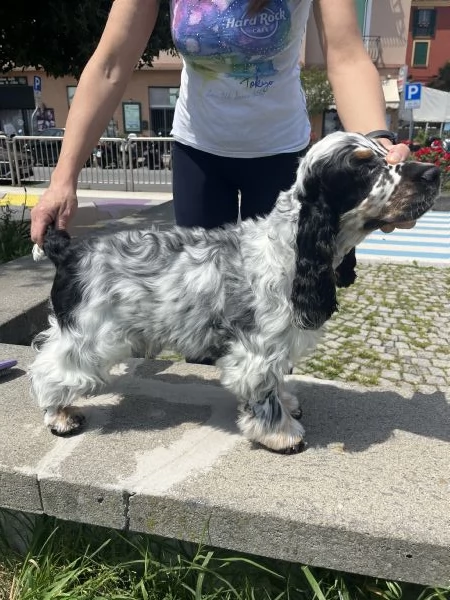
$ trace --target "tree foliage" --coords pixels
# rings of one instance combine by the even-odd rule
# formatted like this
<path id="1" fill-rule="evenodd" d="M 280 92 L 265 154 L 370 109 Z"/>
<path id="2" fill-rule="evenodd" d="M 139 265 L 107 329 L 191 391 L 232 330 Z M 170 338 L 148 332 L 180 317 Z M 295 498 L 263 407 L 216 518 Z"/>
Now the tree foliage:
<path id="1" fill-rule="evenodd" d="M 56 77 L 72 75 L 78 78 L 84 66 L 98 43 L 111 6 L 111 0 L 40 0 L 34 3 L 27 0 L 1 0 L 0 5 L 0 68 L 4 73 L 14 67 L 28 66 L 42 68 L 50 75 Z M 170 32 L 169 7 L 169 0 L 162 0 L 157 23 L 143 56 L 143 62 L 149 65 L 160 50 L 168 50 L 173 48 Z"/>
<path id="2" fill-rule="evenodd" d="M 308 113 L 311 115 L 316 114 L 320 114 L 326 110 L 334 102 L 334 98 L 330 83 L 329 83 L 326 72 L 323 68 L 317 67 L 302 68 L 300 77 L 303 89 L 305 93 Z"/>
<path id="3" fill-rule="evenodd" d="M 429 84 L 429 87 L 448 92 L 450 92 L 450 60 L 438 70 L 438 75 L 433 78 Z"/>

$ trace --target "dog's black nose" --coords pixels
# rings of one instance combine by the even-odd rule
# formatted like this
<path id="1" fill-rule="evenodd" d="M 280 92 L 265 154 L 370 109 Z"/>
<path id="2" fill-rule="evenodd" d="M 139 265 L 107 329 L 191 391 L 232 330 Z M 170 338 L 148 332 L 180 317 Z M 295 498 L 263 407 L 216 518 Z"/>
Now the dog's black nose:
<path id="1" fill-rule="evenodd" d="M 429 166 L 421 175 L 421 179 L 422 179 L 430 183 L 437 182 L 435 181 L 439 180 L 440 175 L 440 171 L 438 167 L 434 166 Z"/>

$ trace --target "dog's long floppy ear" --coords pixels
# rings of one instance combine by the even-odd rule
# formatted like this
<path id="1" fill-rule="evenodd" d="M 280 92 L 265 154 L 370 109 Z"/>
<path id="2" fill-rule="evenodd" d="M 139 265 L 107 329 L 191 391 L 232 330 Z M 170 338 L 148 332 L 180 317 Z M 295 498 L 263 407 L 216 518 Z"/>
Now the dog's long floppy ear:
<path id="1" fill-rule="evenodd" d="M 303 202 L 300 197 L 301 205 L 296 243 L 296 265 L 291 298 L 298 326 L 304 329 L 318 329 L 328 320 L 337 309 L 336 285 L 333 261 L 335 242 L 339 224 L 339 217 L 321 197 L 316 197 L 313 202 L 309 201 Z"/>
<path id="2" fill-rule="evenodd" d="M 356 258 L 355 248 L 352 248 L 344 257 L 340 265 L 336 269 L 336 282 L 338 287 L 348 287 L 354 283 L 357 277 L 355 268 L 357 263 Z"/>

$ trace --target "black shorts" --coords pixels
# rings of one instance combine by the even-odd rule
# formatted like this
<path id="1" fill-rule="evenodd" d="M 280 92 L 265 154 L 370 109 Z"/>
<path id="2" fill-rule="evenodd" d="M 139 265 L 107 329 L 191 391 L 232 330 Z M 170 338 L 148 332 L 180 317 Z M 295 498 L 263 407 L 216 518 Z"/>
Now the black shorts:
<path id="1" fill-rule="evenodd" d="M 300 158 L 305 154 L 306 150 L 255 158 L 232 158 L 219 156 L 201 151 L 175 141 L 172 149 L 174 210 L 177 224 L 184 227 L 200 226 L 206 228 L 218 227 L 237 221 L 239 210 L 238 201 L 239 191 L 241 195 L 241 219 L 267 215 L 272 210 L 280 191 L 289 189 L 294 182 Z"/>

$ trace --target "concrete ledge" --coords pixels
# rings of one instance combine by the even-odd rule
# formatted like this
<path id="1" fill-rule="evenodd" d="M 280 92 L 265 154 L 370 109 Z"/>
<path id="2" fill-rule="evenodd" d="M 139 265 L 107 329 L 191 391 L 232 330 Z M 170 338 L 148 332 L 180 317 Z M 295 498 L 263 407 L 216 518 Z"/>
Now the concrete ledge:
<path id="1" fill-rule="evenodd" d="M 236 432 L 236 400 L 220 387 L 216 368 L 180 363 L 134 359 L 115 368 L 113 384 L 100 395 L 83 401 L 89 427 L 80 435 L 66 439 L 52 437 L 44 428 L 40 412 L 28 398 L 25 371 L 33 355 L 28 348 L 0 345 L 0 358 L 19 357 L 19 367 L 0 380 L 0 506 L 52 515 L 66 519 L 209 543 L 221 547 L 352 572 L 431 585 L 450 585 L 450 406 L 450 393 L 408 394 L 399 389 L 369 389 L 290 376 L 288 386 L 300 396 L 308 442 L 307 452 L 296 456 L 280 456 L 251 445 Z"/>
<path id="2" fill-rule="evenodd" d="M 47 260 L 35 264 L 30 255 L 4 264 L 0 265 L 0 286 L 2 299 L 0 307 L 0 342 L 14 344 L 29 344 L 33 336 L 47 326 L 48 304 L 54 273 L 54 266 Z"/>

